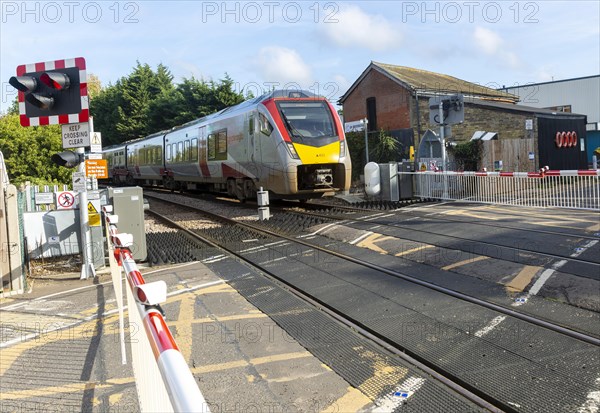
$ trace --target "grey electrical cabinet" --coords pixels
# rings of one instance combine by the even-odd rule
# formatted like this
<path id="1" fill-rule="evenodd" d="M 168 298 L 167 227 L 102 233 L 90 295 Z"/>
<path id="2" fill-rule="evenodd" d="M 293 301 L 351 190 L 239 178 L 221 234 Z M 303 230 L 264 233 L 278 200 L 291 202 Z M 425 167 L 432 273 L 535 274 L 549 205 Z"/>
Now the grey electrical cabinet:
<path id="1" fill-rule="evenodd" d="M 394 202 L 399 200 L 398 183 L 398 173 L 397 175 L 398 168 L 396 163 L 388 163 L 384 164 L 379 164 L 380 170 L 381 194 L 381 199 L 387 201 L 394 201 Z"/>
<path id="2" fill-rule="evenodd" d="M 413 171 L 415 173 L 414 162 L 399 162 L 398 165 L 398 171 L 399 199 L 409 199 L 413 198 Z"/>
<path id="3" fill-rule="evenodd" d="M 141 187 L 124 187 L 122 188 L 108 188 L 108 194 L 109 202 L 113 207 L 113 214 L 118 215 L 118 223 L 117 225 L 119 233 L 128 233 L 132 234 L 134 243 L 131 248 L 134 260 L 143 261 L 147 259 L 147 251 L 144 220 L 144 206 L 143 191 Z"/>

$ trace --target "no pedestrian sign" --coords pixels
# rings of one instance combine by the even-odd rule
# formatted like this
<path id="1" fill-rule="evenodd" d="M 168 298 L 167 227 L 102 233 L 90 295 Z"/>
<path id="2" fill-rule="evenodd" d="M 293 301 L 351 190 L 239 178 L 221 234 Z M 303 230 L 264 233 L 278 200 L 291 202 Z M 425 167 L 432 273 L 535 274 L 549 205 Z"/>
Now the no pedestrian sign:
<path id="1" fill-rule="evenodd" d="M 86 147 L 90 146 L 90 142 L 89 123 L 87 122 L 80 123 L 63 125 L 62 126 L 62 134 L 63 148 L 77 148 Z"/>
<path id="2" fill-rule="evenodd" d="M 56 206 L 58 210 L 65 209 L 74 209 L 76 205 L 76 193 L 69 191 L 60 192 L 56 193 Z"/>

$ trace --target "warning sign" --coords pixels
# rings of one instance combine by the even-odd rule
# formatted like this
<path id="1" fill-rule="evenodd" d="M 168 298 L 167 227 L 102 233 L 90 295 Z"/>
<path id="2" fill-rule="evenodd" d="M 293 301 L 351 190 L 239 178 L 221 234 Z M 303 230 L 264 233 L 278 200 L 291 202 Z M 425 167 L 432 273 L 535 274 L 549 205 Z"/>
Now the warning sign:
<path id="1" fill-rule="evenodd" d="M 96 200 L 90 200 L 87 205 L 88 215 L 88 222 L 90 227 L 101 226 L 101 214 L 99 213 L 100 207 L 100 199 Z"/>
<path id="2" fill-rule="evenodd" d="M 56 195 L 56 203 L 57 209 L 74 209 L 76 202 L 76 193 L 69 191 L 65 191 L 63 192 L 58 192 Z"/>
<path id="3" fill-rule="evenodd" d="M 89 159 L 85 161 L 86 172 L 86 176 L 90 177 L 94 176 L 98 179 L 108 179 L 108 168 L 106 159 Z"/>
<path id="4" fill-rule="evenodd" d="M 101 226 L 101 215 L 98 213 L 90 213 L 88 218 L 88 222 L 90 227 L 94 227 Z"/>

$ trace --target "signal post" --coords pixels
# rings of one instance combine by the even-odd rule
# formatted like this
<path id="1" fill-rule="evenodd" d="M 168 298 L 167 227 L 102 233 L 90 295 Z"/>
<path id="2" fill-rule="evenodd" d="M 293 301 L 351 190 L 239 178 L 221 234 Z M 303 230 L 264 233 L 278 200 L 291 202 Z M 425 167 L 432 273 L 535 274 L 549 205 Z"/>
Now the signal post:
<path id="1" fill-rule="evenodd" d="M 71 168 L 78 167 L 79 178 L 83 172 L 84 185 L 79 187 L 80 227 L 82 244 L 81 249 L 82 257 L 81 280 L 95 275 L 95 268 L 92 262 L 91 241 L 89 224 L 87 182 L 84 160 L 85 156 L 85 147 L 90 147 L 90 136 L 93 132 L 93 122 L 89 115 L 89 102 L 87 90 L 86 60 L 82 57 L 21 65 L 17 67 L 16 75 L 10 78 L 9 83 L 19 91 L 18 95 L 20 122 L 23 127 L 53 125 L 61 124 L 63 129 L 63 148 L 74 148 L 76 151 L 65 151 L 52 156 L 52 160 L 59 165 Z"/>

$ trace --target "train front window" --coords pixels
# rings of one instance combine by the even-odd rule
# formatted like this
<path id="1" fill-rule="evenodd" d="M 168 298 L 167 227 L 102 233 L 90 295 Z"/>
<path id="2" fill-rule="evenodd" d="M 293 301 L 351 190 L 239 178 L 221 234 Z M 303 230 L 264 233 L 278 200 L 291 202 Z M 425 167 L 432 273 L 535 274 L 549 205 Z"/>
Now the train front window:
<path id="1" fill-rule="evenodd" d="M 325 101 L 294 101 L 286 102 L 276 102 L 283 121 L 293 142 L 311 145 L 318 143 L 319 146 L 324 143 L 333 140 L 332 138 L 337 138 L 332 116 L 329 107 Z"/>

